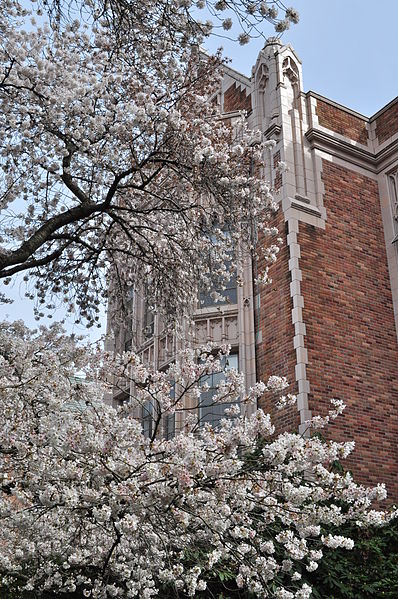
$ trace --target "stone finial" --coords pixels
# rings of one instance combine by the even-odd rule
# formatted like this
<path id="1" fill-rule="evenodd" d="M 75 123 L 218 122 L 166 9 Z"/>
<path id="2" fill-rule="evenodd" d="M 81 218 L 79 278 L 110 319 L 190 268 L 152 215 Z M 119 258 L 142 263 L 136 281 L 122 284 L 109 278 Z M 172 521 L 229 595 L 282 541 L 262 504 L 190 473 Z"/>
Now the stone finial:
<path id="1" fill-rule="evenodd" d="M 264 48 L 270 45 L 275 45 L 282 46 L 282 43 L 279 37 L 275 36 L 273 36 L 266 39 L 263 49 Z"/>

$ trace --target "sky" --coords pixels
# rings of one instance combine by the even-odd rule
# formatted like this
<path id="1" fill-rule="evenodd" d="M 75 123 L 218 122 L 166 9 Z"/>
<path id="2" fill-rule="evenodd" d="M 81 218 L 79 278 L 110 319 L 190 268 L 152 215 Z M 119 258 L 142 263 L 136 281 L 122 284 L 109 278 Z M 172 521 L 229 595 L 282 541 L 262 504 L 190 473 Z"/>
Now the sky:
<path id="1" fill-rule="evenodd" d="M 282 36 L 282 43 L 291 43 L 303 65 L 304 91 L 314 91 L 348 107 L 366 116 L 371 116 L 398 95 L 397 66 L 398 51 L 397 46 L 398 0 L 380 0 L 376 2 L 368 0 L 285 0 L 286 5 L 295 7 L 300 15 L 299 25 L 294 25 Z M 213 51 L 221 42 L 224 46 L 224 53 L 232 59 L 231 67 L 249 76 L 258 53 L 262 48 L 264 40 L 258 39 L 243 47 L 215 39 L 210 46 Z M 268 35 L 272 35 L 271 28 Z"/>
<path id="2" fill-rule="evenodd" d="M 303 63 L 304 91 L 312 90 L 367 116 L 371 116 L 398 95 L 398 84 L 396 72 L 397 46 L 398 0 L 380 0 L 376 3 L 369 0 L 289 0 L 288 5 L 292 4 L 300 12 L 300 23 L 285 33 L 282 38 L 282 43 L 290 43 Z M 12 305 L 0 305 L 0 319 L 23 319 L 27 325 L 33 327 L 37 325 L 33 315 L 33 302 L 24 298 L 25 288 L 19 279 L 6 288 L 0 284 L 0 290 L 15 298 Z M 248 76 L 264 43 L 262 38 L 242 47 L 223 39 L 224 53 L 232 59 L 231 66 Z M 84 334 L 85 328 L 73 324 L 73 319 L 69 318 L 66 323 L 67 331 Z M 209 50 L 215 50 L 222 42 L 215 38 L 207 46 Z M 92 340 L 105 332 L 105 317 L 102 328 L 91 333 Z M 60 320 L 66 316 L 59 310 L 52 319 Z M 269 35 L 274 34 L 269 27 Z M 43 319 L 43 323 L 53 322 Z"/>

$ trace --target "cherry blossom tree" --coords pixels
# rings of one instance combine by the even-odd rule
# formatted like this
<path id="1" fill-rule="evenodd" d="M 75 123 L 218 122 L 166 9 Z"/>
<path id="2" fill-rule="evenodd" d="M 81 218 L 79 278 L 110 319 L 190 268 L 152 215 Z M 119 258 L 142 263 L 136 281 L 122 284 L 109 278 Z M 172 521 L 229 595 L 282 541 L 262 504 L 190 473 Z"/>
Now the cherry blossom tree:
<path id="1" fill-rule="evenodd" d="M 308 598 L 312 589 L 300 581 L 303 570 L 313 571 L 322 557 L 322 547 L 352 549 L 353 541 L 340 535 L 325 533 L 325 527 L 353 521 L 361 525 L 386 521 L 386 514 L 371 510 L 371 502 L 386 497 L 383 485 L 370 490 L 355 484 L 350 474 L 335 473 L 330 464 L 352 452 L 353 442 L 337 443 L 286 432 L 275 439 L 271 418 L 260 410 L 248 418 L 237 416 L 236 403 L 255 400 L 268 391 L 283 390 L 284 382 L 276 377 L 245 392 L 241 373 L 229 370 L 213 401 L 232 404 L 218 430 L 200 425 L 194 412 L 186 420 L 185 429 L 168 441 L 155 430 L 152 437 L 145 437 L 133 411 L 150 399 L 158 416 L 169 415 L 184 408 L 187 396 L 199 399 L 205 375 L 220 371 L 220 359 L 227 349 L 214 356 L 210 347 L 196 352 L 185 350 L 167 373 L 151 372 L 130 352 L 117 359 L 77 345 L 73 339 L 64 336 L 57 325 L 32 333 L 20 323 L 0 325 L 0 479 L 0 581 L 19 596 L 59 597 L 190 597 L 204 593 L 216 570 L 228 571 L 237 588 L 251 593 L 253 597 Z M 131 376 L 136 393 L 117 411 L 102 402 L 104 373 Z M 337 402 L 326 419 L 308 422 L 309 426 L 323 427 L 343 409 Z M 170 380 L 174 381 L 178 392 L 170 394 Z M 294 399 L 282 396 L 280 408 Z"/>
<path id="2" fill-rule="evenodd" d="M 214 238 L 225 241 L 225 232 L 233 223 L 234 247 L 238 247 L 240 238 L 248 239 L 254 219 L 265 227 L 272 200 L 267 184 L 250 174 L 262 162 L 262 145 L 253 146 L 253 136 L 245 130 L 244 121 L 232 127 L 221 119 L 212 100 L 220 82 L 220 57 L 203 56 L 198 47 L 212 31 L 211 23 L 199 20 L 200 8 L 206 8 L 216 21 L 215 32 L 228 30 L 233 15 L 240 25 L 240 44 L 261 33 L 261 22 L 270 21 L 279 32 L 299 18 L 293 9 L 285 10 L 278 19 L 277 2 L 161 0 L 43 0 L 37 7 L 35 3 L 6 0 L 0 6 L 0 220 L 2 227 L 0 242 L 0 276 L 7 285 L 15 274 L 22 273 L 29 285 L 27 296 L 38 299 L 37 315 L 52 309 L 57 300 L 92 325 L 98 320 L 98 304 L 112 288 L 119 298 L 136 279 L 148 278 L 155 303 L 167 313 L 183 312 L 192 300 L 197 282 L 207 283 L 209 263 L 223 270 L 224 243 L 214 243 Z"/>
<path id="3" fill-rule="evenodd" d="M 352 452 L 353 443 L 324 442 L 319 438 L 286 433 L 276 438 L 269 416 L 258 410 L 248 418 L 239 415 L 239 403 L 253 403 L 268 391 L 283 393 L 284 381 L 275 377 L 246 391 L 242 375 L 229 370 L 212 399 L 229 407 L 217 430 L 199 421 L 197 409 L 186 416 L 184 427 L 174 438 L 166 441 L 160 433 L 164 418 L 200 402 L 208 376 L 221 370 L 227 347 L 214 354 L 214 347 L 183 351 L 166 373 L 152 371 L 129 352 L 117 358 L 82 346 L 64 335 L 57 325 L 33 334 L 19 322 L 0 326 L 0 583 L 22 596 L 93 598 L 174 596 L 181 597 L 203 594 L 216 569 L 227 569 L 238 587 L 258 597 L 307 598 L 312 590 L 300 581 L 302 569 L 314 570 L 322 556 L 322 546 L 352 548 L 350 539 L 324 532 L 328 524 L 383 522 L 388 516 L 371 510 L 371 502 L 385 497 L 384 488 L 366 489 L 332 470 L 331 462 Z M 271 234 L 266 222 L 273 207 L 271 189 L 254 174 L 261 171 L 263 148 L 255 133 L 246 130 L 243 118 L 232 124 L 224 122 L 212 100 L 220 82 L 220 57 L 203 56 L 198 47 L 213 30 L 209 22 L 200 20 L 200 10 L 205 7 L 215 23 L 213 32 L 236 36 L 240 44 L 261 33 L 263 20 L 270 21 L 280 33 L 299 18 L 293 9 L 284 9 L 281 20 L 275 11 L 283 2 L 159 0 L 43 0 L 40 5 L 4 0 L 0 6 L 0 209 L 1 219 L 0 276 L 7 282 L 20 272 L 34 285 L 28 293 L 50 311 L 57 297 L 91 324 L 96 322 L 99 301 L 108 294 L 110 275 L 117 298 L 136 280 L 147 279 L 154 302 L 166 313 L 179 314 L 190 309 L 198 284 L 209 284 L 210 270 L 228 278 L 226 259 L 238 260 L 242 239 L 251 250 L 253 224 Z M 108 380 L 130 377 L 134 394 L 117 411 L 102 402 Z M 153 407 L 153 432 L 146 437 L 134 414 L 149 401 Z M 323 427 L 344 408 L 337 403 L 326 418 L 311 420 L 308 427 Z M 281 396 L 280 409 L 294 398 Z M 266 248 L 272 260 L 276 247 Z"/>

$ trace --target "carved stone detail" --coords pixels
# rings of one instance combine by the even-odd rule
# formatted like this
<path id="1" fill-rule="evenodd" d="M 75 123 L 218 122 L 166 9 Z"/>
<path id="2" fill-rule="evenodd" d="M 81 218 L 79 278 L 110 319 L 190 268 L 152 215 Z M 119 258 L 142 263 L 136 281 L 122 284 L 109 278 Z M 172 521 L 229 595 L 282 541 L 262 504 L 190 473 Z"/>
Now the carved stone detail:
<path id="1" fill-rule="evenodd" d="M 259 92 L 264 92 L 266 88 L 267 82 L 269 78 L 269 71 L 267 66 L 263 63 L 262 63 L 259 68 L 257 72 L 256 78 Z"/>
<path id="2" fill-rule="evenodd" d="M 292 56 L 287 56 L 284 60 L 282 66 L 283 74 L 288 77 L 289 80 L 293 83 L 298 83 L 299 79 L 299 72 L 298 68 L 296 64 L 291 57 Z"/>

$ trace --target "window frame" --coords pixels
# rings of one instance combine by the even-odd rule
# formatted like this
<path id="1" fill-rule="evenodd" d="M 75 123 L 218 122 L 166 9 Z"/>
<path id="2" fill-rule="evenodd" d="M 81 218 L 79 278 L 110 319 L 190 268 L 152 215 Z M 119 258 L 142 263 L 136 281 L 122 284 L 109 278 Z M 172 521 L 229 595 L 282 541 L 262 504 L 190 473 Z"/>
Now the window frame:
<path id="1" fill-rule="evenodd" d="M 392 218 L 393 230 L 394 235 L 391 243 L 394 244 L 398 242 L 398 167 L 387 175 L 388 181 L 388 187 L 390 199 L 390 205 Z M 397 245 L 397 251 L 398 249 L 398 243 Z"/>

